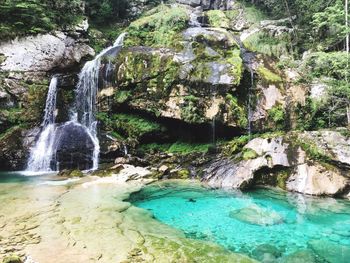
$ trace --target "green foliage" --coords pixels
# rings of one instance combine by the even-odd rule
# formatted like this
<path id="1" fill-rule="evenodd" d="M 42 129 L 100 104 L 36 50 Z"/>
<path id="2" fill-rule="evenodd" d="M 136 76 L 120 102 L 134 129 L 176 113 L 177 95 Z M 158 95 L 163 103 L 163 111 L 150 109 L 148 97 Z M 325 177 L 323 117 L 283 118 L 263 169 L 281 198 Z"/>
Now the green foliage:
<path id="1" fill-rule="evenodd" d="M 127 30 L 129 35 L 125 42 L 125 46 L 137 46 L 139 45 L 155 47 L 175 47 L 180 37 L 179 33 L 186 28 L 189 16 L 185 8 L 178 6 L 174 7 L 170 7 L 163 5 L 161 5 L 147 13 L 139 19 L 131 23 Z"/>
<path id="2" fill-rule="evenodd" d="M 243 148 L 249 141 L 251 139 L 250 136 L 246 135 L 245 135 L 243 136 L 242 136 L 235 138 L 229 142 L 224 146 L 223 151 L 226 155 L 231 156 L 232 156 L 240 152 Z"/>
<path id="3" fill-rule="evenodd" d="M 131 97 L 132 96 L 131 91 L 122 90 L 118 90 L 115 95 L 115 101 L 119 104 L 121 104 L 129 100 Z"/>
<path id="4" fill-rule="evenodd" d="M 268 111 L 268 120 L 273 123 L 274 130 L 283 129 L 285 128 L 285 124 L 286 120 L 285 117 L 286 113 L 284 107 L 281 105 L 277 105 L 275 106 L 269 110 Z"/>
<path id="5" fill-rule="evenodd" d="M 332 52 L 328 53 L 324 52 L 315 52 L 308 55 L 305 61 L 303 70 L 304 74 L 307 74 L 307 78 L 311 78 L 328 77 L 336 79 L 343 79 L 350 75 L 348 67 L 347 67 L 350 63 L 350 56 L 347 56 L 346 52 Z"/>
<path id="6" fill-rule="evenodd" d="M 0 39 L 3 40 L 8 39 L 27 34 L 35 34 L 50 31 L 57 28 L 61 28 L 75 23 L 81 19 L 83 12 L 81 8 L 82 2 L 81 0 L 62 0 L 58 1 L 44 0 L 2 0 L 0 6 Z"/>
<path id="7" fill-rule="evenodd" d="M 139 139 L 146 134 L 155 133 L 165 132 L 165 128 L 159 124 L 143 117 L 138 115 L 132 114 L 114 114 L 109 116 L 105 113 L 98 113 L 97 116 L 98 120 L 102 122 L 107 130 L 113 131 L 119 133 L 124 137 L 135 139 Z"/>
<path id="8" fill-rule="evenodd" d="M 346 35 L 350 32 L 349 28 L 346 28 L 344 19 L 345 13 L 343 1 L 337 0 L 332 5 L 328 6 L 320 12 L 315 13 L 312 17 L 312 21 L 311 23 L 317 39 L 322 40 L 318 43 L 315 43 L 315 48 L 318 50 L 324 50 L 336 45 L 344 39 Z"/>
<path id="9" fill-rule="evenodd" d="M 199 153 L 197 152 L 203 153 L 207 152 L 211 144 L 190 143 L 188 142 L 179 141 L 174 143 L 160 144 L 156 143 L 148 144 L 141 145 L 140 150 L 144 151 L 145 152 L 152 152 L 157 151 L 162 152 L 173 153 L 177 154 L 184 155 L 192 153 Z"/>
<path id="10" fill-rule="evenodd" d="M 330 156 L 328 156 L 325 152 L 312 142 L 310 141 L 301 140 L 297 140 L 297 145 L 298 145 L 306 152 L 307 156 L 315 160 L 325 163 L 331 163 L 332 160 Z"/>
<path id="11" fill-rule="evenodd" d="M 288 23 L 295 28 L 294 36 L 295 44 L 298 45 L 300 51 L 304 51 L 305 49 L 314 48 L 321 50 L 334 49 L 345 37 L 345 35 L 348 30 L 345 29 L 344 8 L 343 1 L 341 0 L 326 1 L 322 0 L 287 0 L 283 1 L 277 0 L 254 0 L 254 5 L 271 17 L 277 19 L 289 17 L 294 17 L 293 23 Z M 245 2 L 251 2 L 251 0 L 245 0 Z"/>
<path id="12" fill-rule="evenodd" d="M 283 55 L 287 55 L 292 53 L 291 46 L 291 38 L 289 34 L 283 34 L 279 36 L 270 36 L 269 34 L 262 31 L 258 31 L 260 32 L 253 34 L 244 40 L 243 43 L 246 48 L 251 51 L 258 52 L 269 56 L 273 56 L 278 58 Z"/>

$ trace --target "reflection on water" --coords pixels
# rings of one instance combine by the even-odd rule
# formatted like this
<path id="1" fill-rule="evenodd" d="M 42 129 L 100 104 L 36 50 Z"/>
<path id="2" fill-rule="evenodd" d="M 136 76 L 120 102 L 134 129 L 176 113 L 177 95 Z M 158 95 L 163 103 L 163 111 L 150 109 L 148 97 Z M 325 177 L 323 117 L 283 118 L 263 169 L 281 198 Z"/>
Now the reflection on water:
<path id="1" fill-rule="evenodd" d="M 129 200 L 140 207 L 151 211 L 158 220 L 184 231 L 188 237 L 213 241 L 220 244 L 233 251 L 247 254 L 259 260 L 269 262 L 290 257 L 303 258 L 305 262 L 349 262 L 350 254 L 350 205 L 349 201 L 326 198 L 318 198 L 305 196 L 298 194 L 262 189 L 246 193 L 235 191 L 210 190 L 197 186 L 179 185 L 166 183 L 164 184 L 147 186 L 141 191 L 132 195 Z"/>

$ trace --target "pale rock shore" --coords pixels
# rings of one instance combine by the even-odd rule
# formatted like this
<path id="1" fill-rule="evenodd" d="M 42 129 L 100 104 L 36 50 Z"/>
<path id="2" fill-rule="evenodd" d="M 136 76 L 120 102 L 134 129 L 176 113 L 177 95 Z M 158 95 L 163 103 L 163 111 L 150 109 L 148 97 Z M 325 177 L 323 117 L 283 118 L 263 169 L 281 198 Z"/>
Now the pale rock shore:
<path id="1" fill-rule="evenodd" d="M 101 178 L 92 176 L 85 177 L 78 181 L 67 181 L 67 184 L 33 183 L 12 183 L 0 184 L 0 250 L 0 263 L 6 257 L 12 254 L 18 255 L 26 263 L 45 263 L 110 262 L 235 262 L 256 262 L 244 256 L 232 253 L 212 243 L 189 239 L 181 232 L 155 220 L 150 212 L 140 209 L 125 201 L 131 193 L 138 191 L 145 185 L 151 183 L 154 179 L 146 179 L 149 171 L 143 168 L 129 166 L 125 166 L 121 172 L 110 177 Z"/>

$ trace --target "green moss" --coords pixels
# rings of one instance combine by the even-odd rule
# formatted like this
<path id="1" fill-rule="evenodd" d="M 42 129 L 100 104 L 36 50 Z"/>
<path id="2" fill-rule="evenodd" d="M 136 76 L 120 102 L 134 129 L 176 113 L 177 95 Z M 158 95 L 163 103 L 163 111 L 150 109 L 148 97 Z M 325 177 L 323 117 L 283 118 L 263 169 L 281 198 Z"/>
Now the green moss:
<path id="1" fill-rule="evenodd" d="M 243 148 L 249 141 L 251 136 L 245 135 L 243 136 L 242 136 L 235 138 L 229 142 L 223 147 L 223 151 L 225 155 L 231 156 L 236 154 L 240 152 Z"/>
<path id="2" fill-rule="evenodd" d="M 156 52 L 151 52 L 125 51 L 120 54 L 120 62 L 122 66 L 119 66 L 118 79 L 119 87 L 123 88 L 124 90 L 128 88 L 134 88 L 133 93 L 140 92 L 148 94 L 147 99 L 161 99 L 168 95 L 173 84 L 179 75 L 180 66 L 177 62 L 173 61 L 173 57 L 171 55 L 163 54 L 163 55 Z M 118 94 L 120 100 L 126 95 L 131 95 L 124 92 L 124 94 Z"/>
<path id="3" fill-rule="evenodd" d="M 243 73 L 243 63 L 242 59 L 240 55 L 240 50 L 238 49 L 234 49 L 227 52 L 225 57 L 226 61 L 231 65 L 230 75 L 234 78 L 233 84 L 235 85 L 239 85 L 241 81 Z"/>
<path id="4" fill-rule="evenodd" d="M 2 262 L 5 263 L 23 263 L 23 262 L 19 256 L 13 254 L 9 256 L 7 256 L 5 257 Z"/>
<path id="5" fill-rule="evenodd" d="M 290 171 L 288 170 L 281 170 L 276 173 L 276 186 L 284 190 L 286 189 L 286 183 L 290 175 Z"/>
<path id="6" fill-rule="evenodd" d="M 175 143 L 157 144 L 159 143 L 144 144 L 139 147 L 139 151 L 140 150 L 144 152 L 162 152 L 173 153 L 182 155 L 186 155 L 192 153 L 203 153 L 207 152 L 211 144 L 201 143 L 192 143 L 179 141 Z"/>
<path id="7" fill-rule="evenodd" d="M 122 90 L 118 90 L 115 95 L 115 101 L 119 104 L 120 104 L 124 103 L 130 99 L 131 99 L 132 95 L 132 92 L 130 91 Z"/>
<path id="8" fill-rule="evenodd" d="M 262 66 L 259 66 L 257 70 L 259 75 L 262 79 L 268 83 L 280 83 L 282 82 L 282 78 L 278 75 L 270 70 Z"/>
<path id="9" fill-rule="evenodd" d="M 226 16 L 224 12 L 220 10 L 210 10 L 205 13 L 206 17 L 207 16 L 210 26 L 213 27 L 229 28 L 229 20 Z"/>
<path id="10" fill-rule="evenodd" d="M 332 162 L 332 158 L 326 154 L 323 150 L 318 147 L 313 142 L 309 141 L 301 140 L 297 140 L 297 144 L 306 152 L 307 156 L 315 160 L 319 161 L 323 163 L 330 163 Z"/>
<path id="11" fill-rule="evenodd" d="M 241 105 L 239 103 L 237 98 L 230 94 L 227 94 L 226 97 L 226 103 L 229 109 L 229 114 L 234 122 L 240 127 L 244 128 L 247 127 L 248 123 L 248 118 L 246 109 Z"/>
<path id="12" fill-rule="evenodd" d="M 169 47 L 178 48 L 179 39 L 181 38 L 180 32 L 186 28 L 189 16 L 185 8 L 178 6 L 169 7 L 164 5 L 161 5 L 145 14 L 144 16 L 130 24 L 126 31 L 130 34 L 125 41 L 125 46 L 138 46 L 140 45 L 154 47 Z"/>
<path id="13" fill-rule="evenodd" d="M 181 108 L 181 119 L 189 123 L 200 123 L 205 122 L 204 113 L 204 109 L 200 102 L 200 98 L 199 98 L 192 95 L 184 97 L 184 102 Z"/>
<path id="14" fill-rule="evenodd" d="M 79 170 L 74 170 L 70 172 L 68 176 L 71 177 L 82 177 L 85 175 Z"/>
<path id="15" fill-rule="evenodd" d="M 253 150 L 249 148 L 244 148 L 242 154 L 242 158 L 243 160 L 247 160 L 254 159 L 258 157 L 258 154 Z"/>
<path id="16" fill-rule="evenodd" d="M 175 174 L 171 174 L 170 177 L 170 178 L 175 179 L 189 179 L 190 177 L 190 171 L 187 169 L 182 169 L 177 171 L 176 170 Z"/>
<path id="17" fill-rule="evenodd" d="M 170 153 L 188 154 L 194 152 L 207 152 L 211 144 L 188 143 L 182 142 L 177 142 L 173 144 L 172 144 L 168 150 L 166 151 Z"/>

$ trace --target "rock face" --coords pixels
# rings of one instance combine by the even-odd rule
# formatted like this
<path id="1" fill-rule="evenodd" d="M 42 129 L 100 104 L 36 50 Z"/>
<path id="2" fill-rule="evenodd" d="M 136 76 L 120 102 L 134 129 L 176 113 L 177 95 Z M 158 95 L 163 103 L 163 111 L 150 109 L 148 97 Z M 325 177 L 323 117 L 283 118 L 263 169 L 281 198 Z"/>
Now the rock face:
<path id="1" fill-rule="evenodd" d="M 323 131 L 321 132 L 305 132 L 301 134 L 294 133 L 279 137 L 265 139 L 261 138 L 254 139 L 244 146 L 241 153 L 237 155 L 234 159 L 222 158 L 213 162 L 204 171 L 203 180 L 213 187 L 232 188 L 247 188 L 257 183 L 277 185 L 287 190 L 312 195 L 346 195 L 350 189 L 350 172 L 346 164 L 349 144 L 345 143 L 348 139 L 335 131 Z M 318 160 L 314 160 L 316 148 L 320 151 L 324 150 L 324 158 L 328 158 L 327 163 L 321 164 Z M 313 138 L 316 145 L 304 145 L 307 141 L 306 138 Z M 337 137 L 337 143 L 331 139 Z M 324 143 L 326 141 L 330 142 L 328 144 Z"/>
<path id="2" fill-rule="evenodd" d="M 253 151 L 257 154 L 258 157 L 237 162 L 227 159 L 220 159 L 212 164 L 205 170 L 205 174 L 203 180 L 213 187 L 232 188 L 245 188 L 250 186 L 254 178 L 256 172 L 264 168 L 272 169 L 278 167 L 289 167 L 290 165 L 287 155 L 288 144 L 283 143 L 283 138 L 281 137 L 270 139 L 257 138 L 249 142 L 244 148 L 248 150 Z"/>
<path id="3" fill-rule="evenodd" d="M 11 72 L 17 71 L 24 72 L 47 72 L 57 68 L 61 69 L 75 65 L 81 61 L 81 59 L 87 56 L 93 56 L 94 52 L 91 47 L 72 38 L 61 32 L 57 32 L 54 34 L 47 34 L 17 39 L 0 45 L 0 54 L 4 55 L 4 60 L 0 65 L 0 70 Z"/>
<path id="4" fill-rule="evenodd" d="M 93 165 L 93 158 L 94 144 L 91 137 L 83 126 L 71 122 L 63 125 L 57 128 L 56 137 L 58 140 L 56 143 L 56 147 L 57 147 L 55 163 L 51 165 L 57 164 L 60 167 L 53 167 L 60 170 L 68 169 L 71 170 L 77 169 L 84 170 L 91 169 Z"/>
<path id="5" fill-rule="evenodd" d="M 139 43 L 140 39 L 131 36 L 129 41 L 134 41 L 129 48 L 125 48 L 118 56 L 115 63 L 117 84 L 111 96 L 117 97 L 117 105 L 127 107 L 133 110 L 145 111 L 159 117 L 171 118 L 190 123 L 209 123 L 215 115 L 217 120 L 228 126 L 245 128 L 247 123 L 245 101 L 239 101 L 234 94 L 242 80 L 243 68 L 243 62 L 240 56 L 239 46 L 231 33 L 224 29 L 218 28 L 203 28 L 198 26 L 185 29 L 177 34 L 172 46 L 162 48 L 145 46 L 132 46 Z M 188 9 L 179 8 L 189 20 L 189 13 Z M 135 26 L 143 21 L 135 22 Z"/>
<path id="6" fill-rule="evenodd" d="M 215 9 L 226 10 L 230 9 L 234 1 L 232 0 L 176 0 L 177 3 L 189 5 L 193 7 L 201 7 L 205 10 Z"/>
<path id="7" fill-rule="evenodd" d="M 349 184 L 349 180 L 343 176 L 336 170 L 332 171 L 318 164 L 308 164 L 304 163 L 297 166 L 294 173 L 290 176 L 287 182 L 287 190 L 301 193 L 305 194 L 318 195 L 335 195 L 342 192 Z"/>

